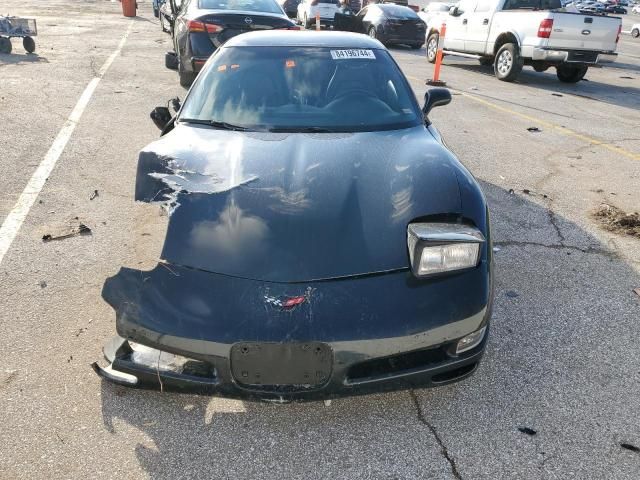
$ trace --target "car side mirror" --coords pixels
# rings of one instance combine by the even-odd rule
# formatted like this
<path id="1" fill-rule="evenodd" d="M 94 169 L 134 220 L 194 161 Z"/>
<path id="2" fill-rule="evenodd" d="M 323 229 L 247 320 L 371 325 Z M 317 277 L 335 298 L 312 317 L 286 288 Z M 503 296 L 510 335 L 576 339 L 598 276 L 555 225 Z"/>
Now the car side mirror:
<path id="1" fill-rule="evenodd" d="M 159 130 L 164 130 L 171 120 L 172 116 L 170 112 L 168 107 L 157 107 L 151 112 L 150 117 Z"/>
<path id="2" fill-rule="evenodd" d="M 433 88 L 425 91 L 425 102 L 422 111 L 426 117 L 434 107 L 443 106 L 448 104 L 451 102 L 452 98 L 451 94 L 449 90 L 444 88 Z"/>
<path id="3" fill-rule="evenodd" d="M 456 17 L 460 15 L 459 10 L 457 6 L 454 6 L 450 8 L 449 13 L 450 15 Z"/>

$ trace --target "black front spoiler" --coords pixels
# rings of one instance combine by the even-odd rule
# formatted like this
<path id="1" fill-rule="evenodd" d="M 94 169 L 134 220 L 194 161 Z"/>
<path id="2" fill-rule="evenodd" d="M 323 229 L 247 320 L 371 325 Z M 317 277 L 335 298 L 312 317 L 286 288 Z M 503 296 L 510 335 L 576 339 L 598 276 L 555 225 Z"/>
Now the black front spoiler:
<path id="1" fill-rule="evenodd" d="M 309 401 L 390 391 L 440 386 L 462 380 L 475 372 L 483 355 L 486 342 L 486 337 L 480 346 L 468 354 L 441 364 L 408 370 L 355 382 L 335 382 L 329 381 L 320 386 L 283 386 L 266 390 L 258 390 L 244 387 L 231 379 L 225 380 L 218 377 L 215 371 L 208 377 L 198 376 L 162 370 L 148 365 L 141 365 L 131 360 L 131 346 L 126 339 L 116 336 L 111 339 L 104 348 L 105 359 L 109 362 L 108 366 L 102 367 L 96 362 L 91 365 L 94 371 L 102 378 L 112 383 L 127 387 L 156 390 L 167 392 L 187 393 L 283 403 L 291 401 Z"/>

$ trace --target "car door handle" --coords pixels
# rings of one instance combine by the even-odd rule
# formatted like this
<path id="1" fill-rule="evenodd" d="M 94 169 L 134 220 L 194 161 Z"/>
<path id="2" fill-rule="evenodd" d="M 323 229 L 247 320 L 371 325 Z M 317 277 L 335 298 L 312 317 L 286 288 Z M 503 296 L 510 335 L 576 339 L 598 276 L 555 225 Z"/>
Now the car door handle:
<path id="1" fill-rule="evenodd" d="M 484 19 L 482 24 L 484 25 L 488 25 L 489 23 L 489 19 Z"/>
<path id="2" fill-rule="evenodd" d="M 468 21 L 465 17 L 465 19 L 463 19 L 462 24 L 465 25 L 469 22 Z"/>

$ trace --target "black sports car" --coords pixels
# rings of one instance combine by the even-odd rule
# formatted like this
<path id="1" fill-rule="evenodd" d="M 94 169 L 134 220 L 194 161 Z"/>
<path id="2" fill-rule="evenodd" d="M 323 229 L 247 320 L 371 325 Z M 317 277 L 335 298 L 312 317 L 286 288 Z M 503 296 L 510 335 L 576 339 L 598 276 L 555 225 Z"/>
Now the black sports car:
<path id="1" fill-rule="evenodd" d="M 290 20 L 275 0 L 168 0 L 172 15 L 170 22 L 175 54 L 175 66 L 178 71 L 181 85 L 185 87 L 190 86 L 197 74 L 211 54 L 224 43 L 231 38 L 242 33 L 270 29 L 298 29 L 294 22 Z M 169 58 L 167 65 L 172 64 Z"/>
<path id="2" fill-rule="evenodd" d="M 108 367 L 93 366 L 100 376 L 123 385 L 272 400 L 309 399 L 450 383 L 470 375 L 477 368 L 485 348 L 492 306 L 492 248 L 487 205 L 478 183 L 444 144 L 428 117 L 431 108 L 451 102 L 449 90 L 430 89 L 421 110 L 407 81 L 387 50 L 377 41 L 352 32 L 271 32 L 249 33 L 231 39 L 209 60 L 174 119 L 167 108 L 157 107 L 151 117 L 163 129 L 161 138 L 140 151 L 135 200 L 160 203 L 168 211 L 168 225 L 160 263 L 149 272 L 125 267 L 104 283 L 103 298 L 115 309 L 117 335 L 104 349 Z"/>
<path id="3" fill-rule="evenodd" d="M 361 31 L 373 38 L 377 39 L 386 45 L 397 44 L 405 44 L 415 49 L 420 48 L 424 42 L 426 30 L 426 26 L 423 20 L 410 8 L 405 6 L 393 4 L 384 4 L 383 3 L 366 5 L 357 15 L 357 21 L 360 25 Z"/>

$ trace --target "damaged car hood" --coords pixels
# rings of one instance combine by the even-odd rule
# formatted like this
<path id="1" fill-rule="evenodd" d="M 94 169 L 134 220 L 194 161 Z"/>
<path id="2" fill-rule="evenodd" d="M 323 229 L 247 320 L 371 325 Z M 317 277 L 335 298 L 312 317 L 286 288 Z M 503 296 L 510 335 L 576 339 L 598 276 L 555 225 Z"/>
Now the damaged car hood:
<path id="1" fill-rule="evenodd" d="M 427 215 L 460 212 L 460 196 L 456 178 L 457 160 L 421 126 L 402 130 L 375 132 L 329 134 L 240 132 L 178 125 L 175 129 L 140 152 L 136 186 L 136 200 L 163 203 L 169 211 L 169 223 L 161 257 L 167 262 L 210 272 L 273 282 L 298 282 L 343 277 L 408 268 L 406 229 L 410 221 Z"/>

